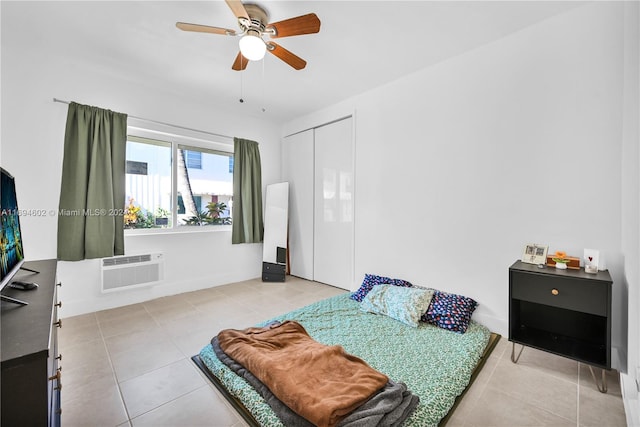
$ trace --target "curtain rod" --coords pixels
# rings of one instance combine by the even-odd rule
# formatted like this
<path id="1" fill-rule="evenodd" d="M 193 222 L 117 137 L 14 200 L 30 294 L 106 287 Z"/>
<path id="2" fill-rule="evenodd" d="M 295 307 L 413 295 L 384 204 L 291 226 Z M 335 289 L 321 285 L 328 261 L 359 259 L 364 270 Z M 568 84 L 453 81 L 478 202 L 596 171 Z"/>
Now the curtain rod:
<path id="1" fill-rule="evenodd" d="M 196 129 L 164 122 L 145 118 L 139 117 L 132 115 L 128 115 L 128 117 L 139 120 L 148 122 L 167 126 L 180 129 L 185 130 L 196 132 L 229 139 L 233 140 L 234 137 Z M 57 102 L 66 104 L 70 104 L 70 102 L 64 100 L 58 99 L 54 97 L 52 102 Z"/>

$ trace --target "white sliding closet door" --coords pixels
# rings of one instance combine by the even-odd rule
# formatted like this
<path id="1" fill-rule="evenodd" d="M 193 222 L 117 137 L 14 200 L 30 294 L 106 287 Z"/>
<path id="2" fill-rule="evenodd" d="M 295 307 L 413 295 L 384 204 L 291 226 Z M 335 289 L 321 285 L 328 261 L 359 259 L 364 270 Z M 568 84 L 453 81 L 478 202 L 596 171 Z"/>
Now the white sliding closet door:
<path id="1" fill-rule="evenodd" d="M 313 222 L 314 214 L 313 210 L 314 202 L 314 131 L 311 129 L 283 139 L 282 163 L 283 181 L 288 181 L 290 186 L 289 199 L 289 242 L 290 274 L 304 279 L 313 280 L 314 260 L 313 255 L 314 227 Z"/>
<path id="2" fill-rule="evenodd" d="M 354 191 L 352 117 L 316 128 L 314 135 L 314 162 L 315 166 L 314 181 L 314 263 L 313 274 L 314 280 L 349 290 L 353 284 L 354 244 Z"/>

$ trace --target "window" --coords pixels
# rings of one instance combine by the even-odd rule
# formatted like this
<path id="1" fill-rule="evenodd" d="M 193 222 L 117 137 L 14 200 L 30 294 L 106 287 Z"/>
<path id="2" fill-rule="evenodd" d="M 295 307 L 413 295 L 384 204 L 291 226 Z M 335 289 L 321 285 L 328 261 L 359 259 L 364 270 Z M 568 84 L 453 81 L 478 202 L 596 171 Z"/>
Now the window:
<path id="1" fill-rule="evenodd" d="M 222 149 L 214 149 L 134 136 L 129 136 L 127 141 L 126 168 L 125 228 L 166 228 L 173 229 L 194 226 L 226 225 L 231 224 L 233 199 L 233 153 L 220 144 Z"/>
<path id="2" fill-rule="evenodd" d="M 228 164 L 231 154 L 208 149 L 178 145 L 178 160 L 182 155 L 186 163 L 184 168 L 178 165 L 177 182 L 177 192 L 183 203 L 184 213 L 178 215 L 177 226 L 192 225 L 231 224 L 231 211 L 233 191 L 233 174 L 228 172 Z M 196 169 L 189 168 L 187 161 L 187 153 L 197 153 L 200 160 L 200 168 Z"/>
<path id="3" fill-rule="evenodd" d="M 202 153 L 198 151 L 189 150 L 185 150 L 185 159 L 187 168 L 194 169 L 202 169 Z"/>
<path id="4" fill-rule="evenodd" d="M 186 210 L 185 208 L 184 201 L 181 195 L 178 195 L 178 208 L 177 212 L 179 215 L 182 214 L 186 214 Z M 196 205 L 197 206 L 201 205 L 201 196 L 194 196 L 194 201 Z"/>
<path id="5" fill-rule="evenodd" d="M 125 228 L 146 228 L 171 227 L 172 185 L 172 147 L 170 142 L 160 141 L 136 137 L 128 137 L 126 149 L 126 173 Z"/>

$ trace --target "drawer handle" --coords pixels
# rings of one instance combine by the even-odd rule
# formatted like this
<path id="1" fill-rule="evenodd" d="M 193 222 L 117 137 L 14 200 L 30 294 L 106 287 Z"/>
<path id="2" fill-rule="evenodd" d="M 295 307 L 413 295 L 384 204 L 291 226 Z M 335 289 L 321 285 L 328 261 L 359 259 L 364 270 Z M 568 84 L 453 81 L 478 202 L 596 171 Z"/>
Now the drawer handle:
<path id="1" fill-rule="evenodd" d="M 55 375 L 49 377 L 48 380 L 53 381 L 57 380 L 59 381 L 61 377 L 61 375 L 60 370 L 57 370 Z"/>
<path id="2" fill-rule="evenodd" d="M 55 388 L 54 386 L 54 390 L 60 390 L 62 389 L 61 378 L 61 368 L 58 368 L 55 375 L 52 376 L 48 378 L 51 381 L 57 381 L 57 384 Z"/>
<path id="3" fill-rule="evenodd" d="M 560 294 L 559 293 L 558 289 L 555 289 L 555 288 L 551 290 L 552 295 L 556 296 Z"/>
<path id="4" fill-rule="evenodd" d="M 62 307 L 62 301 L 60 301 L 54 305 L 57 307 L 60 308 Z"/>
<path id="5" fill-rule="evenodd" d="M 57 326 L 58 328 L 62 328 L 62 319 L 58 320 L 58 321 L 53 323 L 53 325 Z"/>

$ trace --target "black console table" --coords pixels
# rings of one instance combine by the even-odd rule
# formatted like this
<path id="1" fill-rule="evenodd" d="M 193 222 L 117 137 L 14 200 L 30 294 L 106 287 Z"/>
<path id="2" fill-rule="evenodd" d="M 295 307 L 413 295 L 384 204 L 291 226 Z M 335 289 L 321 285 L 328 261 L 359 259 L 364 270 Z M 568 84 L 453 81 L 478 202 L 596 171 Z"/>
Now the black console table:
<path id="1" fill-rule="evenodd" d="M 515 356 L 515 343 L 546 351 L 573 359 L 588 365 L 594 377 L 592 366 L 602 368 L 602 385 L 596 384 L 601 392 L 607 392 L 604 370 L 611 369 L 611 315 L 612 281 L 609 271 L 600 271 L 596 274 L 589 274 L 581 270 L 560 270 L 553 267 L 541 268 L 537 265 L 516 261 L 509 269 L 509 339 L 512 343 L 512 361 L 516 364 L 522 351 Z"/>
<path id="2" fill-rule="evenodd" d="M 0 425 L 5 426 L 60 426 L 61 416 L 60 401 L 61 375 L 58 363 L 62 357 L 58 354 L 57 330 L 61 325 L 57 311 L 61 304 L 57 302 L 56 260 L 45 260 L 25 263 L 25 267 L 36 271 L 39 273 L 19 272 L 15 279 L 35 282 L 40 286 L 36 289 L 27 291 L 6 288 L 2 294 L 28 302 L 24 306 L 2 301 L 0 308 L 1 322 L 1 408 Z"/>

